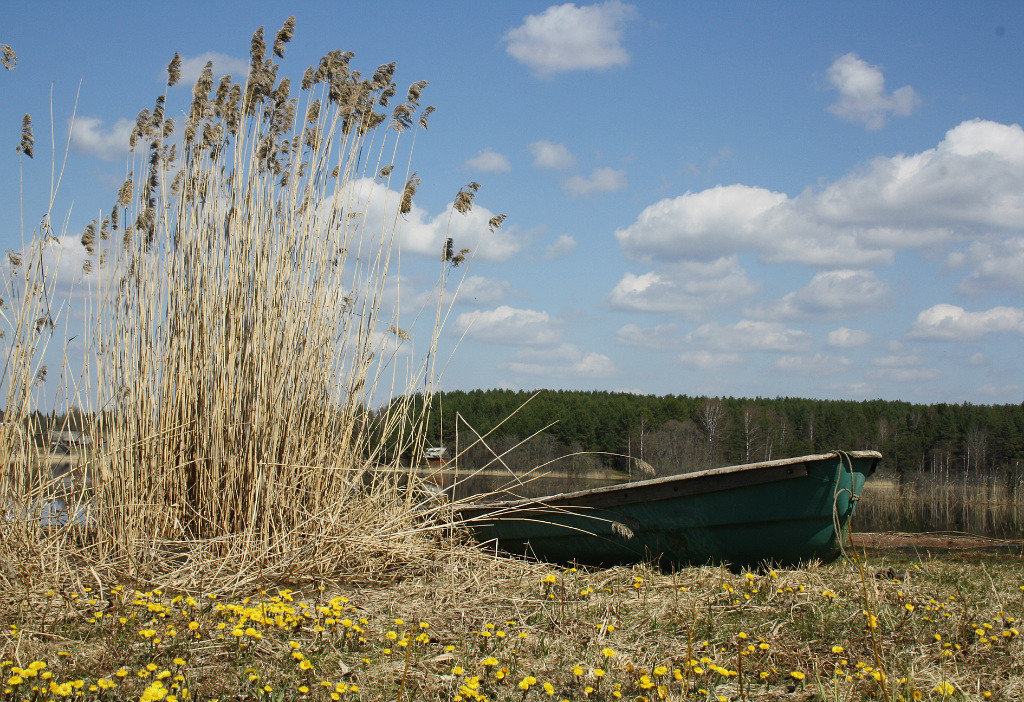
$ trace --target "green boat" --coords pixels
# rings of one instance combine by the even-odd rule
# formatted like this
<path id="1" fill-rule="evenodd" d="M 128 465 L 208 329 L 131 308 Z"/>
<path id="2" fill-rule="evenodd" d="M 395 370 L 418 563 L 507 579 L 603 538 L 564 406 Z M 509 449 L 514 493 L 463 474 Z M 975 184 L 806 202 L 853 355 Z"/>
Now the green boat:
<path id="1" fill-rule="evenodd" d="M 866 479 L 883 457 L 876 451 L 835 451 L 823 454 L 733 466 L 531 499 L 458 505 L 457 516 L 486 547 L 555 563 L 605 566 L 651 562 L 665 569 L 713 563 L 739 568 L 770 564 L 789 566 L 815 559 L 828 563 L 841 553 L 840 539 L 851 518 Z"/>

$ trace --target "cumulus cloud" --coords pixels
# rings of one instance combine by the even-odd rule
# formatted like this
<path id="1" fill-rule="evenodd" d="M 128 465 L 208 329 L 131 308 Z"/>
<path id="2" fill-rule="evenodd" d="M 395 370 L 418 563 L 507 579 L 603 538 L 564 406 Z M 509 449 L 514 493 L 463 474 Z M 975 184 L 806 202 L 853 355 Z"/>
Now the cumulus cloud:
<path id="1" fill-rule="evenodd" d="M 697 350 L 683 353 L 678 356 L 678 361 L 685 366 L 691 367 L 706 371 L 715 370 L 725 367 L 739 364 L 742 360 L 740 355 L 732 352 L 715 352 L 704 350 Z"/>
<path id="2" fill-rule="evenodd" d="M 672 312 L 694 315 L 712 308 L 728 305 L 755 293 L 759 287 L 750 280 L 734 255 L 706 263 L 699 261 L 683 261 L 656 271 L 640 274 L 626 273 L 606 297 L 610 305 L 619 309 L 647 312 Z"/>
<path id="3" fill-rule="evenodd" d="M 875 130 L 882 128 L 890 115 L 907 116 L 922 102 L 911 86 L 904 86 L 889 94 L 885 92 L 884 77 L 879 67 L 868 64 L 853 53 L 849 53 L 835 60 L 828 70 L 827 75 L 831 87 L 839 91 L 838 99 L 828 108 L 831 113 L 845 120 L 864 124 L 868 129 Z"/>
<path id="4" fill-rule="evenodd" d="M 576 160 L 564 144 L 541 140 L 531 144 L 529 148 L 534 158 L 533 165 L 538 168 L 557 170 L 563 170 L 571 168 L 575 165 Z"/>
<path id="5" fill-rule="evenodd" d="M 843 356 L 831 356 L 818 353 L 811 356 L 804 356 L 788 355 L 780 357 L 774 366 L 781 371 L 818 377 L 835 374 L 844 371 L 852 365 L 852 361 L 848 358 Z"/>
<path id="6" fill-rule="evenodd" d="M 101 159 L 111 161 L 122 158 L 128 153 L 130 135 L 135 125 L 134 121 L 120 119 L 108 130 L 101 119 L 93 117 L 76 117 L 70 124 L 70 145 L 76 151 L 94 156 Z"/>
<path id="7" fill-rule="evenodd" d="M 556 260 L 565 257 L 575 249 L 577 245 L 576 239 L 570 235 L 566 234 L 562 234 L 557 240 L 546 249 L 545 254 L 545 258 L 549 260 Z"/>
<path id="8" fill-rule="evenodd" d="M 687 343 L 707 349 L 726 351 L 798 351 L 806 349 L 811 344 L 811 335 L 803 331 L 785 327 L 782 323 L 744 320 L 731 325 L 721 325 L 715 322 L 705 324 L 698 327 L 684 338 Z"/>
<path id="9" fill-rule="evenodd" d="M 519 374 L 560 377 L 568 375 L 584 377 L 601 378 L 615 375 L 618 371 L 611 359 L 600 353 L 584 351 L 574 344 L 565 343 L 551 349 L 524 349 L 518 352 L 506 366 L 509 371 Z"/>
<path id="10" fill-rule="evenodd" d="M 661 200 L 645 208 L 631 225 L 614 232 L 626 253 L 640 261 L 693 259 L 708 260 L 742 252 L 756 252 L 762 260 L 848 268 L 860 268 L 892 263 L 897 249 L 932 246 L 962 237 L 1016 233 L 1024 220 L 1024 128 L 974 119 L 953 127 L 936 147 L 916 154 L 881 157 L 820 189 L 810 189 L 796 196 L 741 184 L 725 185 Z"/>
<path id="11" fill-rule="evenodd" d="M 490 343 L 533 345 L 547 345 L 557 343 L 562 336 L 562 323 L 551 317 L 547 312 L 514 308 L 504 304 L 494 309 L 462 313 L 454 321 L 454 330 L 471 338 Z"/>
<path id="12" fill-rule="evenodd" d="M 573 3 L 550 6 L 540 14 L 527 16 L 522 25 L 507 32 L 504 38 L 508 54 L 531 69 L 536 76 L 545 77 L 561 72 L 576 70 L 604 69 L 627 64 L 630 56 L 621 43 L 623 31 L 628 22 L 638 16 L 635 8 L 618 0 L 610 0 L 600 4 L 578 7 Z"/>
<path id="13" fill-rule="evenodd" d="M 487 173 L 499 173 L 511 171 L 511 165 L 507 157 L 489 148 L 479 152 L 473 157 L 466 161 L 466 165 L 475 170 Z"/>
<path id="14" fill-rule="evenodd" d="M 672 324 L 657 325 L 653 327 L 644 327 L 631 323 L 620 328 L 616 333 L 616 341 L 622 345 L 661 350 L 672 348 L 678 346 L 679 340 L 675 333 L 677 327 Z"/>
<path id="15" fill-rule="evenodd" d="M 950 255 L 947 262 L 952 267 L 965 267 L 973 269 L 958 287 L 958 292 L 969 295 L 977 295 L 992 291 L 1024 292 L 1024 238 L 1014 236 L 999 240 L 974 242 L 964 252 L 956 252 Z"/>
<path id="16" fill-rule="evenodd" d="M 575 175 L 564 182 L 563 187 L 575 196 L 585 196 L 600 192 L 609 192 L 624 188 L 627 184 L 625 172 L 609 167 L 601 167 L 593 170 L 589 176 Z"/>
<path id="17" fill-rule="evenodd" d="M 989 333 L 1010 332 L 1024 333 L 1024 310 L 1012 307 L 998 306 L 985 311 L 969 312 L 958 306 L 947 304 L 939 304 L 919 313 L 908 335 L 911 339 L 946 341 L 964 341 L 977 339 Z"/>
<path id="18" fill-rule="evenodd" d="M 491 232 L 487 223 L 495 214 L 476 202 L 470 212 L 463 214 L 457 213 L 450 217 L 448 208 L 433 216 L 414 201 L 410 212 L 398 218 L 398 240 L 403 251 L 439 258 L 442 247 L 448 237 L 453 238 L 455 248 L 471 248 L 480 259 L 502 262 L 507 260 L 523 247 L 523 241 L 516 236 L 513 229 L 506 226 Z M 368 231 L 390 231 L 402 194 L 398 191 L 392 190 L 370 178 L 354 180 L 345 192 L 340 193 L 337 200 L 326 201 L 324 219 L 328 217 L 326 211 L 333 207 L 343 207 L 353 215 L 358 215 Z"/>
<path id="19" fill-rule="evenodd" d="M 235 82 L 243 84 L 248 74 L 250 61 L 246 59 L 233 57 L 218 52 L 208 51 L 193 57 L 182 57 L 180 85 L 191 90 L 208 62 L 213 62 L 212 69 L 216 81 L 223 75 L 230 74 Z"/>
<path id="20" fill-rule="evenodd" d="M 868 332 L 861 330 L 844 327 L 840 327 L 828 333 L 827 340 L 828 346 L 835 348 L 851 348 L 863 345 L 871 341 L 872 337 Z"/>
<path id="21" fill-rule="evenodd" d="M 466 277 L 458 288 L 456 301 L 461 304 L 465 304 L 477 306 L 487 306 L 499 303 L 509 295 L 512 289 L 510 283 L 504 280 L 498 280 L 476 275 L 471 275 Z"/>
<path id="22" fill-rule="evenodd" d="M 778 300 L 760 305 L 747 312 L 747 316 L 782 321 L 804 320 L 820 318 L 833 319 L 861 314 L 876 308 L 885 300 L 889 293 L 889 287 L 879 279 L 873 271 L 837 270 L 817 273 L 805 287 L 790 293 Z"/>
<path id="23" fill-rule="evenodd" d="M 938 378 L 942 375 L 937 369 L 931 368 L 880 368 L 869 372 L 869 377 L 899 383 L 914 383 Z"/>

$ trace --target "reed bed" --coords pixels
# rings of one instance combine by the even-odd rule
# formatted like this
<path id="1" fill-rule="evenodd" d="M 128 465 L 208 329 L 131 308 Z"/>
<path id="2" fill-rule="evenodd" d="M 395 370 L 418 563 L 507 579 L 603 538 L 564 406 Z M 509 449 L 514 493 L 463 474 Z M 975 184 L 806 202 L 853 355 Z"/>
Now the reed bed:
<path id="1" fill-rule="evenodd" d="M 128 174 L 112 205 L 81 234 L 81 273 L 71 291 L 55 270 L 68 233 L 54 231 L 49 211 L 21 252 L 9 252 L 2 319 L 9 350 L 2 379 L 6 403 L 0 437 L 0 501 L 7 514 L 0 522 L 0 588 L 15 590 L 88 572 L 105 582 L 225 591 L 288 578 L 385 580 L 433 568 L 440 519 L 419 503 L 415 477 L 402 468 L 422 450 L 424 418 L 405 399 L 412 388 L 431 388 L 436 345 L 445 309 L 423 310 L 417 356 L 397 311 L 383 307 L 386 286 L 396 286 L 402 218 L 409 212 L 420 181 L 411 169 L 412 144 L 435 108 L 421 105 L 424 80 L 399 92 L 392 62 L 364 76 L 352 66 L 352 53 L 332 50 L 294 82 L 277 74 L 295 23 L 291 17 L 268 45 L 262 27 L 253 35 L 248 77 L 215 76 L 207 63 L 177 124 L 164 91 L 135 121 Z M 59 520 L 46 518 L 53 480 L 39 466 L 48 447 L 37 439 L 40 408 L 53 415 L 69 411 L 81 422 L 89 446 L 74 495 L 62 495 L 81 517 Z M 55 398 L 48 393 L 46 359 L 77 334 L 86 351 L 80 363 L 63 353 Z M 439 256 L 439 289 L 468 252 L 454 252 L 450 240 Z M 460 190 L 452 209 L 468 212 L 478 184 Z M 180 80 L 181 61 L 176 53 L 168 68 L 168 90 Z M 32 156 L 33 135 L 26 115 L 21 159 Z M 376 412 L 374 404 L 391 396 L 398 399 Z"/>
<path id="2" fill-rule="evenodd" d="M 1024 489 L 1014 476 L 995 474 L 968 475 L 956 474 L 945 476 L 927 473 L 878 474 L 867 481 L 854 518 L 854 526 L 857 531 L 874 532 L 898 531 L 911 532 L 962 532 L 995 538 L 1020 539 L 1024 534 L 1024 502 L 1021 498 Z"/>

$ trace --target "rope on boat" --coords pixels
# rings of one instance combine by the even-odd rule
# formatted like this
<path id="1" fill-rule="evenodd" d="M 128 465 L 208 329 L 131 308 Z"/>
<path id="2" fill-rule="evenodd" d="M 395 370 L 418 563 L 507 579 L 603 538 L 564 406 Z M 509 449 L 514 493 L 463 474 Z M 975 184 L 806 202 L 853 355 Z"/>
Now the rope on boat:
<path id="1" fill-rule="evenodd" d="M 837 478 L 834 484 L 833 507 L 833 524 L 841 552 L 844 558 L 850 559 L 844 541 L 849 538 L 850 548 L 854 548 L 852 538 L 852 519 L 849 520 L 845 530 L 840 522 L 838 510 L 838 497 L 845 492 L 850 494 L 850 502 L 854 504 L 860 499 L 860 495 L 853 492 L 853 475 L 852 458 L 847 451 L 839 450 L 832 450 L 840 458 L 840 473 L 844 469 L 848 469 L 851 479 L 851 485 L 849 489 L 839 487 L 841 473 Z"/>

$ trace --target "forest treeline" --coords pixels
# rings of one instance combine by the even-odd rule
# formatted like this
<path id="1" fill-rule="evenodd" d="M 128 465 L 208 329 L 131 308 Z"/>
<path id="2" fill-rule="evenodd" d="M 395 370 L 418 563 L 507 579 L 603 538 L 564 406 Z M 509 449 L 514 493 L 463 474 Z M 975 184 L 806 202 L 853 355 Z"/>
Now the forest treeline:
<path id="1" fill-rule="evenodd" d="M 475 390 L 439 392 L 432 398 L 427 443 L 455 448 L 457 433 L 460 450 L 486 434 L 487 449 L 481 443 L 463 455 L 472 468 L 484 464 L 496 453 L 508 452 L 503 460 L 513 468 L 528 468 L 563 454 L 580 451 L 602 452 L 583 461 L 578 457 L 566 462 L 566 470 L 585 471 L 598 467 L 627 470 L 630 456 L 646 461 L 660 474 L 671 474 L 704 468 L 824 452 L 833 449 L 882 451 L 886 471 L 926 471 L 943 474 L 1004 472 L 1016 479 L 1024 470 L 1024 405 L 920 404 L 885 400 L 853 401 L 788 398 L 716 398 L 679 395 L 654 396 L 600 391 L 545 391 Z"/>

